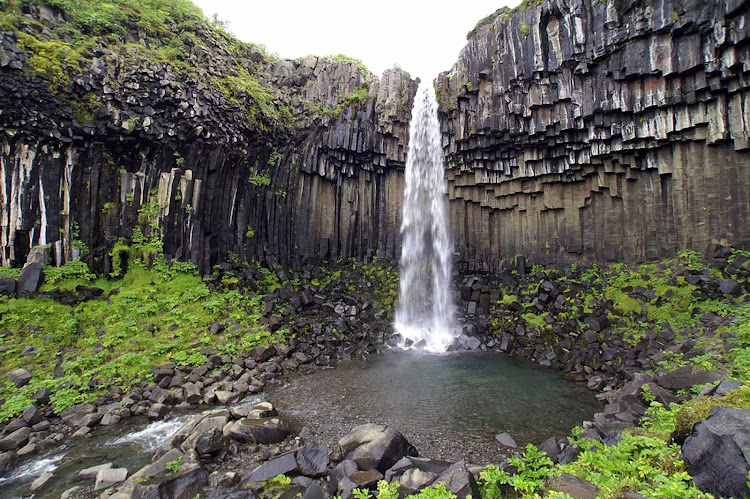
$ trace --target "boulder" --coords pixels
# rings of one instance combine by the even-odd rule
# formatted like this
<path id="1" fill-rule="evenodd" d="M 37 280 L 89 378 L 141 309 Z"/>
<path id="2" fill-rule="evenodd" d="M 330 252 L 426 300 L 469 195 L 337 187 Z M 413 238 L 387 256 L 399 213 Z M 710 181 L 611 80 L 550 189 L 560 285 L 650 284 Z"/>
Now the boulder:
<path id="1" fill-rule="evenodd" d="M 183 392 L 183 400 L 189 404 L 198 404 L 202 399 L 200 388 L 196 384 L 188 382 L 188 383 L 183 384 L 182 388 Z"/>
<path id="2" fill-rule="evenodd" d="M 445 483 L 447 490 L 456 495 L 459 499 L 463 499 L 470 495 L 474 498 L 481 498 L 476 481 L 472 473 L 468 471 L 464 461 L 459 461 L 451 466 L 438 476 L 435 482 L 438 483 L 442 482 Z"/>
<path id="3" fill-rule="evenodd" d="M 23 411 L 22 416 L 23 420 L 29 425 L 35 425 L 42 420 L 43 416 L 36 404 L 31 404 Z"/>
<path id="4" fill-rule="evenodd" d="M 124 468 L 107 468 L 99 470 L 97 473 L 94 490 L 98 491 L 106 489 L 118 483 L 123 482 L 127 479 L 128 470 Z"/>
<path id="5" fill-rule="evenodd" d="M 251 483 L 261 482 L 282 474 L 287 474 L 299 471 L 298 465 L 294 453 L 290 453 L 271 460 L 261 465 L 253 471 L 244 483 L 244 489 Z"/>
<path id="6" fill-rule="evenodd" d="M 697 370 L 693 371 L 691 366 L 685 366 L 656 378 L 656 382 L 664 388 L 672 390 L 677 390 L 689 388 L 696 385 L 701 385 L 721 380 L 722 376 L 717 373 L 709 371 Z"/>
<path id="7" fill-rule="evenodd" d="M 433 481 L 437 476 L 436 474 L 423 471 L 417 468 L 410 468 L 401 475 L 399 482 L 406 492 L 412 494 Z"/>
<path id="8" fill-rule="evenodd" d="M 14 278 L 10 277 L 0 277 L 0 296 L 4 295 L 7 296 L 11 296 L 15 295 L 16 291 L 16 282 Z"/>
<path id="9" fill-rule="evenodd" d="M 682 458 L 699 489 L 719 497 L 742 497 L 750 493 L 747 483 L 750 466 L 750 410 L 719 406 L 711 409 L 711 416 L 699 422 L 694 428 L 693 432 L 685 441 L 682 448 Z"/>
<path id="10" fill-rule="evenodd" d="M 54 475 L 50 472 L 46 472 L 31 482 L 30 487 L 30 492 L 35 492 L 42 488 Z"/>
<path id="11" fill-rule="evenodd" d="M 16 387 L 22 387 L 29 383 L 32 378 L 32 374 L 25 369 L 21 368 L 17 368 L 8 373 L 6 376 L 10 382 L 16 385 Z"/>
<path id="12" fill-rule="evenodd" d="M 64 423 L 72 427 L 78 427 L 82 426 L 81 422 L 85 416 L 94 412 L 96 408 L 90 404 L 80 404 L 68 408 L 60 412 L 60 417 Z"/>
<path id="13" fill-rule="evenodd" d="M 599 488 L 593 484 L 568 473 L 564 473 L 559 476 L 549 478 L 544 485 L 544 490 L 548 492 L 554 491 L 566 494 L 577 499 L 596 499 L 599 493 Z"/>
<path id="14" fill-rule="evenodd" d="M 193 499 L 197 494 L 201 493 L 208 480 L 208 474 L 201 466 L 197 454 L 193 451 L 184 454 L 177 449 L 173 449 L 129 477 L 113 497 L 120 499 L 139 497 L 144 498 L 154 498 L 167 497 L 173 499 Z M 179 460 L 180 464 L 176 472 L 167 468 L 168 464 Z"/>
<path id="15" fill-rule="evenodd" d="M 78 476 L 81 478 L 92 478 L 96 477 L 99 471 L 112 468 L 113 464 L 112 462 L 107 463 L 91 467 L 79 471 Z"/>
<path id="16" fill-rule="evenodd" d="M 262 419 L 254 419 L 244 418 L 226 426 L 223 432 L 225 436 L 243 442 L 266 444 L 278 443 L 282 441 L 289 435 L 290 431 L 282 421 L 276 418 Z"/>
<path id="17" fill-rule="evenodd" d="M 225 441 L 223 433 L 223 428 L 228 422 L 228 416 L 225 414 L 216 414 L 218 415 L 204 417 L 199 423 L 194 426 L 189 435 L 183 442 L 180 447 L 183 452 L 187 452 L 192 449 L 196 451 L 200 457 L 204 457 L 215 453 L 223 449 Z"/>
<path id="18" fill-rule="evenodd" d="M 369 423 L 356 428 L 339 440 L 339 444 L 343 450 L 349 452 L 347 459 L 353 460 L 361 470 L 376 469 L 384 474 L 395 463 L 408 454 L 416 454 L 415 450 L 399 432 L 388 426 Z"/>
<path id="19" fill-rule="evenodd" d="M 26 296 L 32 294 L 37 293 L 44 281 L 44 274 L 42 264 L 36 262 L 26 263 L 19 275 L 16 290 L 17 296 Z"/>
<path id="20" fill-rule="evenodd" d="M 23 427 L 11 433 L 0 440 L 0 451 L 6 451 L 19 449 L 28 442 L 31 434 L 31 429 L 27 427 Z"/>
<path id="21" fill-rule="evenodd" d="M 253 349 L 249 352 L 249 356 L 255 361 L 259 363 L 266 361 L 276 354 L 276 350 L 274 346 L 261 346 Z"/>
<path id="22" fill-rule="evenodd" d="M 379 481 L 383 479 L 383 474 L 374 469 L 364 471 L 354 471 L 348 478 L 355 484 L 356 488 L 365 489 L 374 488 Z"/>
<path id="23" fill-rule="evenodd" d="M 322 476 L 326 473 L 329 464 L 328 447 L 324 444 L 308 444 L 297 451 L 296 457 L 300 472 L 304 475 L 315 478 Z"/>

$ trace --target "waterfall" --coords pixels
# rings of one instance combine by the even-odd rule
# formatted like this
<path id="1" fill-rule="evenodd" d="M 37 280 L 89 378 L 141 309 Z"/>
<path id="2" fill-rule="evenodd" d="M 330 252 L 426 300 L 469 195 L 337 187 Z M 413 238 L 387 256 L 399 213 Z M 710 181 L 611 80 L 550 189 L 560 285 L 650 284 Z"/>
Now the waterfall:
<path id="1" fill-rule="evenodd" d="M 453 327 L 451 289 L 451 246 L 447 227 L 444 172 L 439 124 L 437 116 L 437 103 L 434 90 L 429 82 L 422 82 L 418 91 L 412 111 L 405 177 L 406 183 L 402 216 L 402 250 L 400 262 L 400 295 L 396 318 L 395 330 L 403 337 L 402 347 L 408 348 L 412 346 L 433 352 L 444 352 L 458 333 Z"/>

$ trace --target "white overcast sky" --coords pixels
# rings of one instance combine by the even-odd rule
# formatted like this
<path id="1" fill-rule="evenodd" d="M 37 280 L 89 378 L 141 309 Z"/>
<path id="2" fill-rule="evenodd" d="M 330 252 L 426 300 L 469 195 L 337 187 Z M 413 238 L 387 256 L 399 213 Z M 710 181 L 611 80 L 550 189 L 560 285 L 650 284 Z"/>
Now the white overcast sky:
<path id="1" fill-rule="evenodd" d="M 442 71 L 450 70 L 466 42 L 466 34 L 484 17 L 504 5 L 515 6 L 521 0 L 470 0 L 463 2 L 451 2 L 403 0 L 381 0 L 362 2 L 355 0 L 262 0 L 193 0 L 210 19 L 217 12 L 219 19 L 229 23 L 229 31 L 243 41 L 264 44 L 269 51 L 283 58 L 298 58 L 309 54 L 322 55 L 344 54 L 360 60 L 373 72 L 378 75 L 397 64 L 414 78 L 418 76 L 424 80 L 432 80 Z"/>

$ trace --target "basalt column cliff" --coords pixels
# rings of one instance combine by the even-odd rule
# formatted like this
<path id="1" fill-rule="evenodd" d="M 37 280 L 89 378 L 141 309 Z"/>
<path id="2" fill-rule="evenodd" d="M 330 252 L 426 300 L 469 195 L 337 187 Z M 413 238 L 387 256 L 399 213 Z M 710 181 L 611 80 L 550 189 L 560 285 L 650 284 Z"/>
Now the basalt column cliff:
<path id="1" fill-rule="evenodd" d="M 79 247 L 88 247 L 87 262 L 97 271 L 112 272 L 112 255 L 136 240 L 162 244 L 165 256 L 195 263 L 204 270 L 227 259 L 270 258 L 288 267 L 309 259 L 398 258 L 400 214 L 409 117 L 416 84 L 403 70 L 389 70 L 379 79 L 356 62 L 343 57 L 290 60 L 276 59 L 257 46 L 240 42 L 209 24 L 189 2 L 175 2 L 160 25 L 130 15 L 108 28 L 113 34 L 93 36 L 85 18 L 71 6 L 69 11 L 50 5 L 6 6 L 0 35 L 0 263 L 22 265 L 30 246 L 50 245 L 54 264 L 75 258 Z"/>
<path id="2" fill-rule="evenodd" d="M 748 89 L 750 18 L 748 1 L 736 0 L 697 1 L 693 0 L 556 0 L 526 2 L 513 12 L 502 9 L 480 23 L 451 71 L 441 74 L 437 82 L 447 159 L 451 222 L 462 261 L 472 269 L 496 269 L 520 253 L 533 263 L 561 263 L 579 260 L 641 260 L 669 256 L 688 248 L 703 251 L 712 241 L 746 246 L 750 238 L 750 142 L 750 106 Z"/>

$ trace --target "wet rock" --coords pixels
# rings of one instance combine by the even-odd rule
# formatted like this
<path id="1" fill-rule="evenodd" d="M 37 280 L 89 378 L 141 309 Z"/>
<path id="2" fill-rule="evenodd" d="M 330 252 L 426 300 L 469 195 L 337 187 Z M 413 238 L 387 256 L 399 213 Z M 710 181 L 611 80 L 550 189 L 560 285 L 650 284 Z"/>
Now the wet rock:
<path id="1" fill-rule="evenodd" d="M 266 419 L 254 419 L 244 418 L 229 424 L 224 429 L 224 435 L 230 438 L 243 442 L 266 444 L 278 443 L 282 441 L 289 435 L 290 431 L 282 421 L 276 418 Z"/>
<path id="2" fill-rule="evenodd" d="M 19 388 L 25 386 L 32 378 L 32 374 L 24 368 L 18 368 L 13 370 L 6 375 L 9 381 Z"/>
<path id="3" fill-rule="evenodd" d="M 224 413 L 218 413 L 215 415 L 207 415 L 191 428 L 189 435 L 179 447 L 184 452 L 189 452 L 191 449 L 196 451 L 200 457 L 205 457 L 215 453 L 223 449 L 225 440 L 223 430 L 228 422 L 228 416 Z"/>
<path id="4" fill-rule="evenodd" d="M 308 444 L 297 451 L 296 456 L 300 471 L 304 475 L 315 478 L 322 476 L 326 473 L 329 464 L 328 447 L 324 444 Z"/>
<path id="5" fill-rule="evenodd" d="M 199 493 L 208 480 L 208 473 L 203 469 L 197 456 L 194 452 L 184 453 L 176 449 L 172 449 L 158 458 L 157 460 L 130 476 L 114 496 L 115 498 L 138 497 L 146 498 L 155 497 L 166 497 L 178 499 L 192 499 Z M 168 463 L 180 463 L 176 472 L 167 468 Z"/>
<path id="6" fill-rule="evenodd" d="M 113 464 L 112 462 L 107 463 L 91 467 L 79 471 L 78 476 L 85 479 L 88 478 L 95 478 L 100 471 L 112 468 Z"/>
<path id="7" fill-rule="evenodd" d="M 64 423 L 72 427 L 78 427 L 82 426 L 82 420 L 88 415 L 95 411 L 95 407 L 90 404 L 79 404 L 61 411 L 60 416 Z"/>
<path id="8" fill-rule="evenodd" d="M 599 493 L 599 488 L 593 484 L 568 473 L 564 473 L 559 476 L 549 478 L 544 486 L 544 490 L 549 492 L 554 491 L 567 494 L 576 499 L 596 499 Z"/>
<path id="9" fill-rule="evenodd" d="M 7 451 L 19 449 L 27 443 L 32 432 L 30 428 L 25 427 L 14 431 L 0 440 L 0 451 Z"/>
<path id="10" fill-rule="evenodd" d="M 507 432 L 503 432 L 495 436 L 496 441 L 502 445 L 507 447 L 514 448 L 518 448 L 517 444 L 511 435 Z"/>
<path id="11" fill-rule="evenodd" d="M 29 488 L 31 492 L 35 492 L 42 488 L 53 476 L 52 472 L 46 472 L 31 482 L 30 486 Z"/>
<path id="12" fill-rule="evenodd" d="M 124 468 L 105 468 L 107 469 L 102 469 L 97 472 L 94 490 L 98 491 L 106 489 L 118 483 L 123 482 L 127 479 L 128 470 Z"/>
<path id="13" fill-rule="evenodd" d="M 75 486 L 68 489 L 61 494 L 60 499 L 77 499 L 84 496 L 85 492 L 83 486 Z"/>
<path id="14" fill-rule="evenodd" d="M 201 401 L 202 397 L 200 389 L 196 384 L 188 382 L 188 383 L 183 384 L 182 388 L 183 390 L 183 400 L 189 404 L 193 405 L 198 403 Z"/>
<path id="15" fill-rule="evenodd" d="M 702 490 L 718 497 L 741 497 L 748 493 L 747 479 L 750 468 L 750 432 L 750 410 L 719 406 L 711 409 L 711 416 L 699 422 L 694 428 L 693 432 L 685 441 L 682 448 L 682 457 L 697 486 Z"/>
<path id="16" fill-rule="evenodd" d="M 226 390 L 218 390 L 214 393 L 219 404 L 224 405 L 230 404 L 232 402 L 240 398 L 241 394 L 239 393 Z"/>
<path id="17" fill-rule="evenodd" d="M 169 411 L 169 407 L 163 404 L 159 403 L 155 403 L 149 408 L 148 413 L 148 418 L 152 420 L 159 420 L 164 418 Z"/>
<path id="18" fill-rule="evenodd" d="M 379 425 L 370 423 L 357 427 L 339 441 L 339 445 L 343 450 L 348 452 L 347 459 L 353 460 L 361 470 L 376 469 L 382 473 L 407 454 L 416 454 L 415 450 L 401 434 L 393 428 L 383 425 Z"/>
<path id="19" fill-rule="evenodd" d="M 83 416 L 80 420 L 79 424 L 80 426 L 93 427 L 99 424 L 103 417 L 103 414 L 99 413 L 90 413 Z"/>

